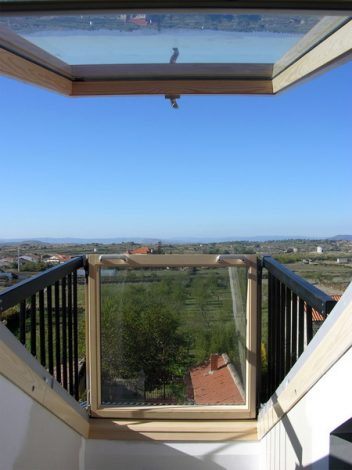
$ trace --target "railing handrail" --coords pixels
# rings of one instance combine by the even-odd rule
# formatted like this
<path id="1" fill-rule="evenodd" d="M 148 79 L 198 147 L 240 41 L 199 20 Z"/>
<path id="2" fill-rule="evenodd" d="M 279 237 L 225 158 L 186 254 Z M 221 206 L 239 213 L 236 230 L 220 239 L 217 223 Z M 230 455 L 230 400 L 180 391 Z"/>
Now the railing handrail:
<path id="1" fill-rule="evenodd" d="M 264 267 L 277 279 L 284 284 L 300 298 L 309 304 L 309 306 L 315 309 L 324 316 L 328 315 L 337 302 L 330 296 L 298 275 L 288 269 L 270 256 L 264 256 L 262 259 Z"/>
<path id="2" fill-rule="evenodd" d="M 28 279 L 26 279 L 7 288 L 0 293 L 0 313 L 18 304 L 22 301 L 60 280 L 68 274 L 72 273 L 75 270 L 84 267 L 85 263 L 85 256 L 79 256 L 57 266 L 55 266 Z"/>

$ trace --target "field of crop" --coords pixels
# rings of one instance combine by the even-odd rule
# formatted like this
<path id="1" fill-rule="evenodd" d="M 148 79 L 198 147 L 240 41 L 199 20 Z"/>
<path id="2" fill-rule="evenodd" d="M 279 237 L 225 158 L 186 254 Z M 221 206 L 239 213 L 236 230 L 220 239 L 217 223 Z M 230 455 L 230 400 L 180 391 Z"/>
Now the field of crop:
<path id="1" fill-rule="evenodd" d="M 293 271 L 325 292 L 331 295 L 334 294 L 342 294 L 352 280 L 352 265 L 350 264 L 342 265 L 335 262 L 321 261 L 319 262 L 313 262 L 312 264 L 296 263 L 287 265 L 288 268 Z"/>

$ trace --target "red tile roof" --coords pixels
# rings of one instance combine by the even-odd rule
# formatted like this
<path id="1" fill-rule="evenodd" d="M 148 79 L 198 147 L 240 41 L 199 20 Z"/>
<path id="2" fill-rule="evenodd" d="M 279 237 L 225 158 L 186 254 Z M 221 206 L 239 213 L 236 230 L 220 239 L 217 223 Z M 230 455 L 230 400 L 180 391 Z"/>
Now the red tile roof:
<path id="1" fill-rule="evenodd" d="M 312 317 L 313 321 L 324 321 L 325 319 L 325 317 L 319 312 L 315 309 L 312 309 Z M 331 295 L 331 298 L 336 301 L 339 301 L 341 297 L 341 295 L 335 294 L 336 295 Z M 305 305 L 305 311 L 306 309 L 306 303 Z"/>
<path id="2" fill-rule="evenodd" d="M 66 255 L 57 255 L 57 258 L 62 261 L 67 261 L 71 259 L 71 257 Z"/>
<path id="3" fill-rule="evenodd" d="M 316 310 L 314 309 L 312 309 L 312 320 L 315 321 L 324 321 L 325 319 L 325 317 L 320 313 Z"/>
<path id="4" fill-rule="evenodd" d="M 203 364 L 197 367 L 192 368 L 189 373 L 189 381 L 188 394 L 190 399 L 193 399 L 195 404 L 244 404 L 244 399 L 242 395 L 230 362 L 226 354 L 218 356 L 217 368 L 211 371 L 211 358 Z"/>
<path id="5" fill-rule="evenodd" d="M 56 260 L 60 262 L 64 262 L 70 260 L 71 258 L 71 257 L 66 255 L 56 254 L 57 255 L 53 255 L 48 258 L 47 261 L 54 261 Z"/>
<path id="6" fill-rule="evenodd" d="M 141 18 L 131 18 L 129 21 L 129 22 L 134 24 L 138 26 L 145 26 L 149 23 L 145 20 L 147 19 Z"/>
<path id="7" fill-rule="evenodd" d="M 151 249 L 148 247 L 141 247 L 131 250 L 128 251 L 129 254 L 149 254 L 151 253 Z"/>

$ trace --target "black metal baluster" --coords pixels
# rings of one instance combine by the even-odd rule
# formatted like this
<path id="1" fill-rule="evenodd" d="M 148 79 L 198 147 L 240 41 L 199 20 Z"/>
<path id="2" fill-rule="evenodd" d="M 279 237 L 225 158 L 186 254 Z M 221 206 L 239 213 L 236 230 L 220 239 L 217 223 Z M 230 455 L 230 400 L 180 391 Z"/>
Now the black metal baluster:
<path id="1" fill-rule="evenodd" d="M 270 397 L 272 391 L 273 385 L 273 324 L 273 277 L 269 271 L 268 276 L 268 340 L 267 363 L 267 395 L 266 400 Z"/>
<path id="2" fill-rule="evenodd" d="M 36 357 L 36 295 L 32 295 L 31 298 L 31 308 L 30 313 L 31 313 L 30 317 L 31 321 L 30 334 L 30 350 L 32 355 Z"/>
<path id="3" fill-rule="evenodd" d="M 273 277 L 272 300 L 272 321 L 271 325 L 272 337 L 272 347 L 271 364 L 272 376 L 271 389 L 270 394 L 274 393 L 276 381 L 276 335 L 277 331 L 276 316 L 276 280 L 274 276 Z"/>
<path id="4" fill-rule="evenodd" d="M 304 349 L 304 302 L 300 297 L 299 302 L 299 308 L 298 329 L 298 357 L 301 355 Z"/>
<path id="5" fill-rule="evenodd" d="M 286 349 L 285 364 L 285 376 L 289 372 L 290 368 L 292 346 L 291 341 L 291 324 L 292 320 L 291 311 L 291 290 L 288 288 L 286 288 L 286 322 L 285 320 L 286 326 L 286 334 L 285 345 Z"/>
<path id="6" fill-rule="evenodd" d="M 77 291 L 77 271 L 74 271 L 73 276 L 73 345 L 74 367 L 74 395 L 76 400 L 80 399 L 79 398 L 79 389 L 78 358 L 78 314 Z"/>
<path id="7" fill-rule="evenodd" d="M 256 376 L 257 385 L 256 394 L 257 404 L 261 403 L 261 396 L 265 395 L 265 391 L 266 385 L 262 379 L 262 373 L 263 369 L 261 349 L 263 337 L 262 336 L 262 312 L 263 308 L 262 297 L 262 267 L 261 260 L 257 259 L 257 317 L 257 350 L 258 352 Z"/>
<path id="8" fill-rule="evenodd" d="M 26 302 L 24 299 L 20 304 L 19 324 L 20 332 L 20 342 L 25 345 L 26 341 Z"/>
<path id="9" fill-rule="evenodd" d="M 282 283 L 277 279 L 277 372 L 276 389 L 281 382 L 282 375 L 281 371 L 282 367 L 282 326 L 283 318 L 281 314 L 281 289 Z"/>
<path id="10" fill-rule="evenodd" d="M 40 289 L 39 294 L 39 326 L 40 348 L 40 359 L 41 363 L 45 368 L 46 364 L 46 360 L 45 339 L 45 329 L 44 308 L 44 291 Z"/>
<path id="11" fill-rule="evenodd" d="M 56 343 L 55 347 L 56 357 L 56 377 L 57 381 L 61 383 L 61 361 L 60 332 L 60 299 L 59 284 L 58 280 L 55 284 L 55 290 L 54 294 L 55 300 L 55 337 Z"/>
<path id="12" fill-rule="evenodd" d="M 78 331 L 77 269 L 81 268 L 84 264 L 84 257 L 78 257 L 61 265 L 51 268 L 47 272 L 38 274 L 13 286 L 4 289 L 0 294 L 0 313 L 17 305 L 18 317 L 18 330 L 17 335 L 20 341 L 43 366 L 48 368 L 49 372 L 72 394 L 78 399 L 79 393 Z"/>
<path id="13" fill-rule="evenodd" d="M 72 276 L 73 275 L 69 274 L 67 280 L 68 278 L 68 302 L 67 306 L 68 312 L 68 363 L 69 373 L 68 377 L 69 385 L 69 392 L 72 396 L 74 391 L 73 382 L 73 334 L 72 311 Z"/>
<path id="14" fill-rule="evenodd" d="M 286 324 L 285 326 L 286 320 L 285 312 L 286 306 L 286 288 L 284 284 L 280 282 L 280 331 L 279 335 L 280 341 L 280 345 L 279 380 L 280 384 L 284 378 L 285 374 L 285 332 Z"/>
<path id="15" fill-rule="evenodd" d="M 47 333 L 48 341 L 48 365 L 50 374 L 53 374 L 54 365 L 53 356 L 53 329 L 52 306 L 52 286 L 48 286 L 47 289 L 47 313 L 48 321 L 47 319 L 48 331 L 48 335 Z"/>
<path id="16" fill-rule="evenodd" d="M 68 377 L 67 372 L 67 320 L 66 313 L 67 315 L 66 308 L 66 276 L 62 280 L 62 295 L 61 299 L 62 305 L 62 353 L 63 375 L 63 387 L 67 390 L 67 381 Z"/>
<path id="17" fill-rule="evenodd" d="M 306 344 L 313 338 L 313 321 L 312 314 L 313 308 L 326 314 L 334 307 L 334 301 L 329 296 L 294 273 L 269 256 L 263 256 L 262 266 L 268 271 L 268 395 L 273 393 L 282 379 L 289 371 L 303 352 Z"/>
<path id="18" fill-rule="evenodd" d="M 297 296 L 293 291 L 292 296 L 292 342 L 291 363 L 291 367 L 294 365 L 297 359 L 297 323 L 298 319 L 297 314 L 297 303 L 298 301 Z"/>
<path id="19" fill-rule="evenodd" d="M 280 299 L 280 281 L 275 278 L 274 283 L 275 288 L 274 291 L 274 314 L 275 318 L 274 323 L 275 347 L 274 360 L 274 374 L 275 378 L 274 383 L 274 390 L 276 390 L 280 380 L 279 375 L 280 367 L 279 369 L 280 357 Z"/>
<path id="20" fill-rule="evenodd" d="M 312 309 L 313 308 L 308 305 L 307 306 L 306 311 L 306 316 L 307 334 L 307 344 L 310 342 L 313 336 L 313 328 Z"/>

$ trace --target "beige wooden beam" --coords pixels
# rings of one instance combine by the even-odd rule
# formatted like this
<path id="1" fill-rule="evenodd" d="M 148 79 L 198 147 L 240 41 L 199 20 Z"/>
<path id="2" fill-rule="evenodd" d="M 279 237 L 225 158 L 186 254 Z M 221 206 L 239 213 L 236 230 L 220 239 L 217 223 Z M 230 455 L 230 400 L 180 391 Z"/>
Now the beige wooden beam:
<path id="1" fill-rule="evenodd" d="M 352 22 L 351 20 L 337 31 L 319 44 L 293 64 L 278 75 L 273 80 L 273 92 L 276 93 L 291 85 L 332 64 L 340 60 L 346 60 L 351 53 L 352 49 Z"/>
<path id="2" fill-rule="evenodd" d="M 272 94 L 272 85 L 271 80 L 214 80 L 210 78 L 207 80 L 194 80 L 190 79 L 182 80 L 124 80 L 73 82 L 72 87 L 72 96 L 78 96 L 103 95 L 154 95 L 160 94 L 162 95 L 211 94 Z"/>
<path id="3" fill-rule="evenodd" d="M 215 421 L 172 420 L 168 421 L 162 420 L 146 421 L 134 419 L 134 420 L 91 419 L 90 424 L 89 439 L 96 439 L 123 440 L 145 440 L 168 441 L 200 441 L 204 442 L 229 441 L 255 441 L 258 439 L 257 434 L 257 424 L 256 420 L 241 420 L 231 421 L 227 420 L 223 421 L 219 420 Z"/>
<path id="4" fill-rule="evenodd" d="M 249 63 L 200 63 L 148 64 L 108 64 L 74 65 L 70 67 L 70 72 L 77 80 L 94 81 L 101 80 L 105 81 L 114 80 L 140 80 L 153 78 L 153 80 L 176 80 L 179 78 L 184 80 L 207 79 L 218 80 L 222 79 L 231 80 L 245 80 L 249 78 L 256 80 L 271 80 L 273 73 L 273 64 Z"/>
<path id="5" fill-rule="evenodd" d="M 70 95 L 72 90 L 72 83 L 69 79 L 65 78 L 30 61 L 8 51 L 0 47 L 0 73 L 9 77 L 18 79 L 27 83 L 40 86 L 66 95 Z"/>
<path id="6" fill-rule="evenodd" d="M 274 64 L 273 69 L 272 77 L 276 76 L 299 59 L 310 50 L 329 36 L 346 22 L 349 18 L 342 16 L 325 16 L 292 47 L 285 53 L 283 57 Z"/>
<path id="7" fill-rule="evenodd" d="M 89 430 L 89 421 L 88 416 L 74 399 L 64 390 L 23 346 L 4 325 L 0 324 L 0 375 L 4 377 L 61 420 L 82 436 L 87 437 Z"/>
<path id="8" fill-rule="evenodd" d="M 40 64 L 40 66 L 69 79 L 72 79 L 71 72 L 71 66 L 48 52 L 32 43 L 5 26 L 0 24 L 0 43 L 1 47 L 17 56 L 24 58 L 30 62 L 37 64 Z"/>

